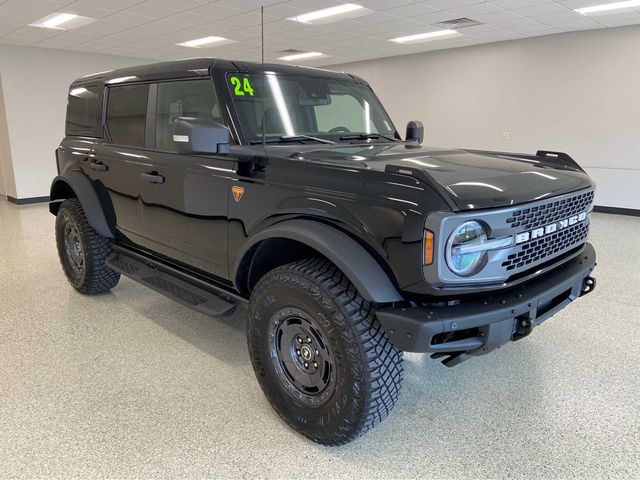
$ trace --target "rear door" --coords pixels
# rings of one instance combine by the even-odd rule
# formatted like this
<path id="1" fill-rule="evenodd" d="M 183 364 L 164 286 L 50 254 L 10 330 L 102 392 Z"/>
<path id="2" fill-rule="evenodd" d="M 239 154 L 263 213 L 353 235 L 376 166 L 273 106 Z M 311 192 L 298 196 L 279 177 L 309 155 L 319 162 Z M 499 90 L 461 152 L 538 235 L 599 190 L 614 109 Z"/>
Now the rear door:
<path id="1" fill-rule="evenodd" d="M 104 187 L 97 190 L 107 192 L 115 217 L 115 222 L 119 231 L 134 243 L 138 243 L 141 226 L 139 207 L 140 183 L 140 175 L 145 167 L 146 156 L 144 151 L 147 107 L 150 84 L 134 84 L 107 87 L 105 139 L 96 145 L 92 157 L 86 166 L 86 171 L 95 182 Z"/>
<path id="2" fill-rule="evenodd" d="M 193 267 L 223 278 L 228 279 L 227 250 L 227 227 L 231 180 L 234 176 L 234 159 L 228 155 L 183 155 L 176 153 L 173 137 L 173 120 L 182 116 L 210 118 L 224 124 L 211 77 L 161 82 L 151 86 L 147 139 L 151 144 L 146 153 L 145 167 L 140 178 L 141 210 L 142 229 L 140 242 L 144 247 Z"/>

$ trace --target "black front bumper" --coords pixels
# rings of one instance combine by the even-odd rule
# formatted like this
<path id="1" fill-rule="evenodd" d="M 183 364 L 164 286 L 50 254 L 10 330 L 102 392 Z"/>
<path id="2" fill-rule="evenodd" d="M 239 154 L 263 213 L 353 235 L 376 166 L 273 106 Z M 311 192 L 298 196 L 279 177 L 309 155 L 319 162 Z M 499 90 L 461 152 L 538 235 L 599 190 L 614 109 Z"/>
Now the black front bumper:
<path id="1" fill-rule="evenodd" d="M 453 366 L 473 356 L 483 355 L 512 340 L 517 340 L 529 334 L 534 327 L 540 324 L 580 296 L 591 292 L 595 287 L 595 280 L 590 275 L 596 264 L 596 255 L 593 246 L 587 243 L 582 253 L 566 263 L 536 279 L 506 292 L 490 294 L 481 299 L 443 307 L 387 308 L 377 311 L 377 318 L 385 329 L 392 343 L 401 350 L 411 352 L 431 352 L 433 357 L 444 357 L 443 364 Z"/>

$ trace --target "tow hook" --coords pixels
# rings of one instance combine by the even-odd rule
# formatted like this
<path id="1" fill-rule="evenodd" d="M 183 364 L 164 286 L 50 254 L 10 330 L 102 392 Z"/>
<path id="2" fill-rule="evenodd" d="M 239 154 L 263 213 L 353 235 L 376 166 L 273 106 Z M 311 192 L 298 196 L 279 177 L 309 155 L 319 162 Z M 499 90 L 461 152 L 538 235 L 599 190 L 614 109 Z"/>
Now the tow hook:
<path id="1" fill-rule="evenodd" d="M 528 313 L 515 318 L 515 331 L 512 335 L 512 340 L 515 341 L 519 340 L 529 335 L 532 331 L 534 326 L 531 318 Z"/>
<path id="2" fill-rule="evenodd" d="M 581 297 L 590 293 L 595 289 L 596 285 L 596 279 L 593 277 L 587 276 L 583 281 L 582 289 L 580 294 L 580 298 Z"/>

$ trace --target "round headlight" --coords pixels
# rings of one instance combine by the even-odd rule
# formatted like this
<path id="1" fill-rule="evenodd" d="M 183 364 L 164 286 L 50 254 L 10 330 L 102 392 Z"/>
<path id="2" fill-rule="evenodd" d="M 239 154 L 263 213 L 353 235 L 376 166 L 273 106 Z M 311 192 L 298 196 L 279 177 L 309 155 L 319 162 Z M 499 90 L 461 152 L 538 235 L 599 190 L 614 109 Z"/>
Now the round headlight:
<path id="1" fill-rule="evenodd" d="M 467 221 L 455 229 L 449 238 L 447 243 L 446 256 L 447 263 L 450 269 L 456 274 L 460 276 L 468 276 L 474 274 L 482 266 L 487 254 L 486 251 L 472 252 L 473 248 L 465 248 L 481 244 L 487 242 L 487 235 L 485 230 L 481 224 L 475 221 Z"/>

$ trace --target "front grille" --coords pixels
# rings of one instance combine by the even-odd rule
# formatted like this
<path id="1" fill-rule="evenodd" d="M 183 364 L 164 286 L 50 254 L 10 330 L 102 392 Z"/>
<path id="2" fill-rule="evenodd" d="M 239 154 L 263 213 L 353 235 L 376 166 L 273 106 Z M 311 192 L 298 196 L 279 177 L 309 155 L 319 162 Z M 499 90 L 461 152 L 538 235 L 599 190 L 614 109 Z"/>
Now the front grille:
<path id="1" fill-rule="evenodd" d="M 589 224 L 587 220 L 580 223 L 541 238 L 520 245 L 517 253 L 510 254 L 502 265 L 507 271 L 511 271 L 515 269 L 520 269 L 539 261 L 554 256 L 572 246 L 578 245 L 586 241 L 589 228 Z"/>
<path id="2" fill-rule="evenodd" d="M 537 200 L 511 207 L 445 214 L 432 214 L 427 217 L 426 228 L 438 232 L 438 249 L 444 251 L 447 247 L 447 240 L 459 225 L 468 220 L 480 221 L 487 225 L 492 239 L 510 239 L 511 245 L 489 251 L 483 268 L 473 275 L 466 277 L 457 276 L 448 266 L 443 256 L 439 256 L 436 265 L 425 267 L 425 278 L 432 282 L 437 281 L 441 285 L 449 286 L 453 285 L 494 284 L 524 275 L 540 266 L 559 262 L 571 252 L 579 250 L 586 242 L 589 228 L 589 215 L 594 197 L 593 188 L 586 188 L 579 191 Z"/>
<path id="3" fill-rule="evenodd" d="M 506 220 L 507 224 L 511 224 L 511 228 L 519 228 L 522 230 L 527 230 L 550 224 L 583 212 L 587 211 L 593 200 L 594 194 L 592 190 L 573 197 L 557 200 L 533 207 L 515 211 L 513 212 L 511 217 Z"/>

